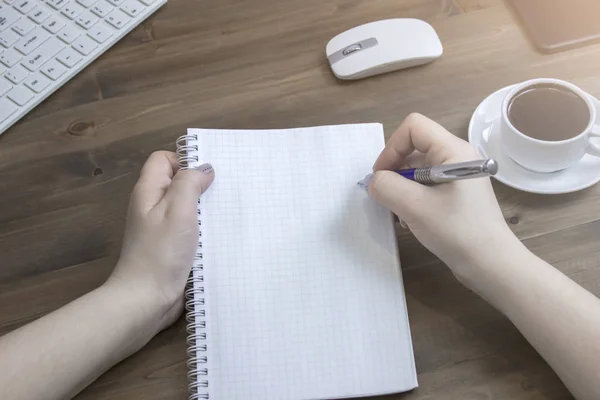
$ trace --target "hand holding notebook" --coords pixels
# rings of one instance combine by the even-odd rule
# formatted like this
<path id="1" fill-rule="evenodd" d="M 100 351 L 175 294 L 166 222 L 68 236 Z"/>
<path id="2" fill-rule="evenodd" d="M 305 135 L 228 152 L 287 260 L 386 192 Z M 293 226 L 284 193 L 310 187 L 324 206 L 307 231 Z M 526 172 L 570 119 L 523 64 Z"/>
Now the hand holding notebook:
<path id="1" fill-rule="evenodd" d="M 128 221 L 124 235 L 120 259 L 108 281 L 132 282 L 138 292 L 148 292 L 144 297 L 153 298 L 152 304 L 161 303 L 156 306 L 165 316 L 161 329 L 170 325 L 180 316 L 181 309 L 177 307 L 182 301 L 182 289 L 186 282 L 190 264 L 193 259 L 197 242 L 196 209 L 195 205 L 199 196 L 209 187 L 214 178 L 214 171 L 178 171 L 177 158 L 173 152 L 161 151 L 152 154 L 142 169 L 139 180 L 132 193 L 128 213 Z"/>

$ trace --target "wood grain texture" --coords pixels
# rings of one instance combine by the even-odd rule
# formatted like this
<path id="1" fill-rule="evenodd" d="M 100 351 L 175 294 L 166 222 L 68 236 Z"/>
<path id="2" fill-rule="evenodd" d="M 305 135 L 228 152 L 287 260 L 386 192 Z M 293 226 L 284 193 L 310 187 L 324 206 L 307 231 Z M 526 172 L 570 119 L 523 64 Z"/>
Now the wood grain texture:
<path id="1" fill-rule="evenodd" d="M 436 120 L 464 139 L 470 115 L 481 100 L 497 88 L 533 77 L 556 77 L 571 81 L 600 96 L 600 44 L 550 56 L 536 53 L 501 0 L 252 0 L 169 0 L 169 3 L 0 138 L 0 335 L 63 305 L 104 281 L 118 257 L 128 196 L 146 157 L 156 149 L 173 149 L 175 139 L 189 127 L 222 128 L 280 128 L 326 124 L 381 121 L 388 137 L 407 114 L 416 110 Z M 571 398 L 564 386 L 507 319 L 461 285 L 442 264 L 401 227 L 398 232 L 420 388 L 411 393 L 386 397 L 390 399 L 554 400 Z M 528 247 L 598 296 L 600 292 L 600 186 L 567 196 L 532 196 L 495 183 L 495 189 L 508 223 Z M 390 17 L 414 17 L 428 20 L 437 30 L 445 46 L 445 55 L 433 64 L 352 83 L 338 82 L 329 71 L 323 48 L 333 35 L 362 23 Z M 186 399 L 185 329 L 182 321 L 159 335 L 142 351 L 120 364 L 79 395 L 77 399 Z"/>

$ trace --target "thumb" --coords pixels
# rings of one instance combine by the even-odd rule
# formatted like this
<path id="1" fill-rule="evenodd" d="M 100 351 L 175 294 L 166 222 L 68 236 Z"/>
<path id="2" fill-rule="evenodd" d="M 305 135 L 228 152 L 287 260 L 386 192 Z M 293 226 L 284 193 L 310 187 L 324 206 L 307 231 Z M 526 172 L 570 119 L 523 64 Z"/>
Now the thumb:
<path id="1" fill-rule="evenodd" d="M 199 198 L 211 185 L 215 177 L 215 173 L 213 167 L 209 164 L 204 164 L 193 169 L 179 170 L 173 178 L 166 195 L 168 201 L 172 206 L 177 207 L 195 203 Z"/>
<path id="2" fill-rule="evenodd" d="M 369 186 L 369 195 L 381 205 L 387 208 L 404 220 L 408 222 L 415 219 L 414 218 L 418 212 L 419 205 L 426 199 L 426 186 L 420 184 L 407 179 L 391 171 L 382 171 L 375 172 Z"/>

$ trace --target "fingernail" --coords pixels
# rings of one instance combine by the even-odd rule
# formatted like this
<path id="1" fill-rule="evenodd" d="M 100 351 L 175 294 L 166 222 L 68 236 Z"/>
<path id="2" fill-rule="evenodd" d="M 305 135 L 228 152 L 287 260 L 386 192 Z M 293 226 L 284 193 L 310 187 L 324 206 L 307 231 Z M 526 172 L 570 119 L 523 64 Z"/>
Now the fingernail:
<path id="1" fill-rule="evenodd" d="M 194 169 L 202 172 L 207 174 L 212 172 L 213 170 L 213 168 L 211 164 L 210 163 L 206 163 L 204 164 L 203 164 L 194 168 Z"/>

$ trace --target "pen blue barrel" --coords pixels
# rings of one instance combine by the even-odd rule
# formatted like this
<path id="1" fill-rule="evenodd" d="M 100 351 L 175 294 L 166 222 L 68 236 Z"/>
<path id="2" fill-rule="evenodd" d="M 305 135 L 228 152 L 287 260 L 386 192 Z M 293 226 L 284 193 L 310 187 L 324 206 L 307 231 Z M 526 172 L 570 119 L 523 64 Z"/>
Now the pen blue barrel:
<path id="1" fill-rule="evenodd" d="M 410 180 L 415 180 L 415 175 L 416 169 L 414 168 L 410 169 L 407 169 L 394 171 L 405 178 L 409 179 Z"/>

